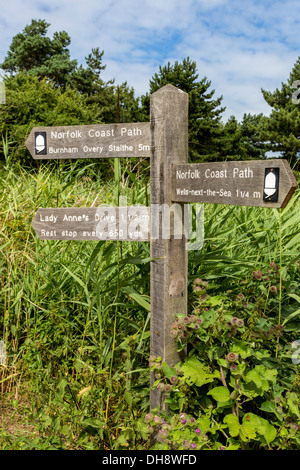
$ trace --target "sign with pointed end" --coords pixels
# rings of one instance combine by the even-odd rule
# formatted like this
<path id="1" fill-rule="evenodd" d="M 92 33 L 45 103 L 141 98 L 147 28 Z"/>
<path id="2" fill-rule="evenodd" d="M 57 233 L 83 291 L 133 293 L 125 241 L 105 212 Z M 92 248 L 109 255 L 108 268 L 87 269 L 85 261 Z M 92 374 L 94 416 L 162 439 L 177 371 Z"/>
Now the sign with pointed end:
<path id="1" fill-rule="evenodd" d="M 93 125 L 72 126 L 58 127 L 45 127 L 33 128 L 28 137 L 25 144 L 34 159 L 104 158 L 127 157 L 150 157 L 151 151 L 150 122 L 143 122 L 141 123 L 132 123 Z"/>
<path id="2" fill-rule="evenodd" d="M 172 200 L 178 202 L 192 202 L 211 203 L 274 208 L 281 208 L 285 207 L 297 187 L 296 179 L 287 161 L 282 159 L 271 159 L 269 160 L 237 161 L 173 165 L 172 174 Z"/>

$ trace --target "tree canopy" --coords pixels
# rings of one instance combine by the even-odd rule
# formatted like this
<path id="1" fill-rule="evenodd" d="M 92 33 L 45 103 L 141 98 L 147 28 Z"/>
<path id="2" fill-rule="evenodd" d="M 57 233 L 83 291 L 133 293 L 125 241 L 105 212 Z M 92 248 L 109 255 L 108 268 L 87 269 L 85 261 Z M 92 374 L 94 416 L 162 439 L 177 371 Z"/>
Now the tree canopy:
<path id="1" fill-rule="evenodd" d="M 269 151 L 280 152 L 282 157 L 288 159 L 291 166 L 299 165 L 300 149 L 300 104 L 298 98 L 300 86 L 300 56 L 295 63 L 286 83 L 282 83 L 280 89 L 278 88 L 273 92 L 267 91 L 262 89 L 263 97 L 270 106 L 272 110 L 269 116 L 264 116 L 261 123 L 261 136 L 268 144 Z"/>
<path id="2" fill-rule="evenodd" d="M 211 89 L 211 82 L 205 77 L 199 79 L 196 63 L 188 57 L 181 63 L 177 61 L 172 65 L 168 62 L 166 66 L 160 66 L 159 71 L 150 80 L 150 94 L 169 83 L 188 93 L 189 97 L 189 157 L 192 162 L 232 160 L 247 160 L 265 158 L 266 147 L 260 138 L 257 127 L 262 115 L 253 116 L 245 114 L 242 123 L 238 122 L 232 115 L 225 124 L 222 120 L 225 109 L 222 105 L 222 96 L 215 98 L 215 90 Z M 146 94 L 142 99 L 144 110 L 149 113 L 150 103 L 150 95 Z"/>
<path id="3" fill-rule="evenodd" d="M 96 105 L 86 106 L 86 102 L 85 97 L 74 90 L 70 89 L 64 92 L 60 89 L 56 88 L 51 81 L 45 79 L 39 79 L 37 76 L 29 75 L 23 72 L 6 79 L 6 104 L 0 107 L 0 127 L 3 139 L 7 137 L 10 143 L 11 151 L 15 160 L 22 164 L 34 163 L 25 147 L 25 142 L 29 134 L 33 127 L 46 126 L 54 126 L 73 125 L 97 123 L 102 120 L 101 111 Z"/>
<path id="4" fill-rule="evenodd" d="M 189 93 L 189 156 L 191 162 L 233 160 L 246 160 L 266 158 L 267 151 L 277 151 L 282 158 L 287 158 L 292 165 L 299 162 L 300 148 L 300 98 L 300 57 L 296 62 L 288 80 L 273 92 L 262 90 L 264 98 L 272 109 L 270 116 L 244 114 L 241 123 L 232 115 L 224 124 L 223 119 L 225 108 L 222 104 L 223 96 L 216 97 L 210 81 L 206 76 L 200 78 L 196 63 L 188 57 L 181 62 L 177 61 L 161 66 L 149 81 L 149 92 L 140 97 L 136 97 L 134 89 L 125 82 L 117 85 L 114 79 L 103 81 L 102 73 L 106 66 L 103 62 L 104 51 L 95 46 L 85 59 L 86 65 L 79 65 L 76 59 L 71 58 L 69 48 L 72 38 L 64 31 L 54 33 L 52 39 L 47 35 L 50 24 L 43 20 L 32 20 L 31 24 L 27 26 L 13 38 L 6 56 L 0 66 L 6 73 L 5 83 L 7 92 L 7 103 L 0 106 L 0 128 L 3 136 L 7 135 L 14 149 L 16 155 L 26 162 L 26 150 L 24 144 L 27 135 L 33 126 L 70 125 L 75 124 L 148 121 L 150 116 L 150 95 L 160 88 L 169 83 Z"/>
<path id="5" fill-rule="evenodd" d="M 68 47 L 71 43 L 71 39 L 65 31 L 59 32 L 55 32 L 51 40 L 46 34 L 50 24 L 43 20 L 32 20 L 30 25 L 25 26 L 24 30 L 13 37 L 11 44 L 6 57 L 1 65 L 2 69 L 10 73 L 28 72 L 43 78 L 48 77 L 58 86 L 65 87 L 67 83 L 70 83 L 72 75 L 77 67 L 77 60 L 70 60 L 70 55 Z"/>
<path id="6" fill-rule="evenodd" d="M 199 75 L 197 72 L 196 62 L 187 57 L 181 64 L 178 60 L 172 65 L 169 61 L 167 65 L 159 67 L 159 72 L 154 74 L 149 83 L 149 94 L 142 97 L 142 102 L 146 112 L 150 113 L 150 95 L 168 83 L 174 85 L 189 94 L 189 153 L 192 161 L 198 161 L 215 157 L 217 152 L 216 145 L 219 138 L 222 132 L 221 118 L 225 108 L 221 106 L 222 97 L 214 98 L 215 91 L 210 89 L 211 83 L 206 77 L 199 80 Z"/>
<path id="7" fill-rule="evenodd" d="M 133 97 L 134 92 L 124 82 L 121 86 L 114 85 L 114 79 L 107 82 L 102 80 L 101 73 L 107 67 L 102 63 L 104 52 L 98 47 L 93 48 L 85 59 L 86 67 L 79 65 L 76 59 L 71 59 L 69 49 L 71 38 L 65 31 L 55 32 L 52 39 L 46 35 L 50 24 L 43 20 L 32 20 L 31 24 L 26 26 L 22 32 L 13 37 L 8 53 L 0 67 L 5 71 L 15 76 L 20 73 L 26 73 L 42 79 L 50 80 L 53 86 L 63 91 L 72 89 L 86 96 L 86 105 L 98 105 L 104 122 L 114 122 L 118 119 L 123 119 L 123 111 L 127 118 L 129 108 L 136 114 L 137 101 Z"/>

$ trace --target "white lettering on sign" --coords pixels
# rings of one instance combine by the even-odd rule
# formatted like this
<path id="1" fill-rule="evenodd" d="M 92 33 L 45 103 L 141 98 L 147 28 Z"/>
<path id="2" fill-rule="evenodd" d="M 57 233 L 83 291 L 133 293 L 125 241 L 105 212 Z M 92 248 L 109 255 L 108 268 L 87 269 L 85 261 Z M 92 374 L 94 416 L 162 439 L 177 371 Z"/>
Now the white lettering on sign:
<path id="1" fill-rule="evenodd" d="M 86 144 L 83 148 L 83 150 L 86 154 L 87 152 L 100 153 L 100 155 L 103 151 L 103 147 L 97 146 L 99 147 L 90 147 L 87 145 Z"/>
<path id="2" fill-rule="evenodd" d="M 253 170 L 250 168 L 248 167 L 244 169 L 234 168 L 233 171 L 233 177 L 246 178 L 253 178 Z"/>
<path id="3" fill-rule="evenodd" d="M 205 172 L 205 177 L 208 178 L 227 178 L 228 176 L 228 171 L 227 169 L 223 170 L 213 170 L 207 169 Z"/>
<path id="4" fill-rule="evenodd" d="M 51 131 L 51 138 L 54 139 L 69 139 L 69 138 L 73 139 L 77 138 L 76 139 L 82 138 L 82 132 L 79 130 L 72 131 L 68 130 L 66 131 Z"/>
<path id="5" fill-rule="evenodd" d="M 83 231 L 83 237 L 88 238 L 92 237 L 96 237 L 100 239 L 102 238 L 103 234 L 103 232 L 100 232 L 96 230 L 97 231 Z"/>
<path id="6" fill-rule="evenodd" d="M 144 145 L 140 143 L 138 147 L 138 151 L 141 152 L 146 152 L 150 151 L 150 145 Z"/>
<path id="7" fill-rule="evenodd" d="M 129 136 L 137 136 L 142 135 L 142 131 L 139 127 L 130 129 L 124 127 L 122 128 L 121 129 L 121 136 L 125 136 L 124 135 L 131 137 Z"/>
<path id="8" fill-rule="evenodd" d="M 211 196 L 216 197 L 214 196 L 227 197 L 231 197 L 232 195 L 231 191 L 230 190 L 226 190 L 222 188 L 218 190 L 209 189 L 203 190 L 205 189 L 190 189 L 190 190 L 186 188 L 177 188 L 175 193 L 179 196 Z"/>
<path id="9" fill-rule="evenodd" d="M 127 146 L 126 144 L 122 145 L 114 145 L 110 144 L 108 150 L 110 152 L 133 152 L 134 150 L 133 146 Z"/>
<path id="10" fill-rule="evenodd" d="M 100 138 L 109 137 L 114 137 L 114 129 L 108 129 L 100 130 L 90 129 L 88 133 L 88 136 L 93 138 L 94 137 L 102 137 Z"/>
<path id="11" fill-rule="evenodd" d="M 176 174 L 176 178 L 179 179 L 193 179 L 200 178 L 201 176 L 201 174 L 199 170 L 195 170 L 191 171 L 192 170 L 185 171 L 177 170 Z"/>
<path id="12" fill-rule="evenodd" d="M 116 221 L 116 217 L 117 216 L 106 213 L 107 214 L 102 214 L 96 213 L 95 216 L 95 222 L 103 221 L 106 222 L 114 222 Z"/>
<path id="13" fill-rule="evenodd" d="M 218 170 L 214 170 L 210 168 L 207 168 L 204 173 L 204 174 L 198 169 L 184 171 L 180 170 L 176 170 L 176 179 L 199 179 L 203 178 L 210 179 L 223 179 L 231 177 L 228 169 Z M 254 178 L 253 171 L 250 167 L 244 168 L 246 169 L 233 168 L 231 176 L 234 178 Z"/>
<path id="14" fill-rule="evenodd" d="M 44 217 L 41 213 L 40 215 L 40 221 L 43 222 L 51 222 L 56 223 L 57 219 L 57 218 L 58 217 L 53 214 L 49 215 L 51 216 L 45 215 Z"/>
<path id="15" fill-rule="evenodd" d="M 76 231 L 65 230 L 61 232 L 61 236 L 64 237 L 75 238 L 77 235 L 77 231 Z"/>
<path id="16" fill-rule="evenodd" d="M 78 153 L 79 151 L 80 150 L 76 147 L 68 147 L 54 148 L 50 146 L 49 149 L 49 154 L 57 154 L 74 153 Z"/>
<path id="17" fill-rule="evenodd" d="M 52 230 L 46 231 L 48 230 L 41 229 L 41 236 L 44 237 L 54 237 L 58 236 L 56 234 L 56 230 Z"/>
<path id="18" fill-rule="evenodd" d="M 70 215 L 64 214 L 63 221 L 74 222 L 88 222 L 89 220 L 89 216 L 85 214 L 79 215 Z"/>

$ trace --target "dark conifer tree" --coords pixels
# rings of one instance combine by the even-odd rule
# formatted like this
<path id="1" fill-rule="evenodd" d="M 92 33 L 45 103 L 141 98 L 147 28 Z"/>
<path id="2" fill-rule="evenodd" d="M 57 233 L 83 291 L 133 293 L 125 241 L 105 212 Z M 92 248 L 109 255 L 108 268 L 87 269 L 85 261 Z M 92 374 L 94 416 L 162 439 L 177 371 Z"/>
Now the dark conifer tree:
<path id="1" fill-rule="evenodd" d="M 300 56 L 296 62 L 286 82 L 281 84 L 281 88 L 277 89 L 273 92 L 262 90 L 263 96 L 267 103 L 271 106 L 272 110 L 269 116 L 265 116 L 261 121 L 260 132 L 261 130 L 261 138 L 267 142 L 269 150 L 275 152 L 279 152 L 280 158 L 286 158 L 292 167 L 299 166 L 300 148 Z"/>
<path id="2" fill-rule="evenodd" d="M 222 114 L 226 108 L 221 107 L 222 97 L 214 98 L 215 91 L 210 89 L 211 83 L 206 77 L 199 80 L 199 76 L 197 72 L 196 62 L 190 60 L 190 58 L 185 58 L 182 63 L 176 61 L 172 66 L 169 61 L 167 65 L 159 67 L 159 72 L 154 75 L 150 81 L 150 94 L 169 83 L 188 93 L 189 97 L 189 150 L 190 160 L 196 162 L 196 161 L 213 160 L 219 159 L 219 142 L 223 134 L 223 127 L 221 121 Z M 150 104 L 150 95 L 148 94 L 142 97 L 142 107 L 144 114 L 149 114 Z"/>

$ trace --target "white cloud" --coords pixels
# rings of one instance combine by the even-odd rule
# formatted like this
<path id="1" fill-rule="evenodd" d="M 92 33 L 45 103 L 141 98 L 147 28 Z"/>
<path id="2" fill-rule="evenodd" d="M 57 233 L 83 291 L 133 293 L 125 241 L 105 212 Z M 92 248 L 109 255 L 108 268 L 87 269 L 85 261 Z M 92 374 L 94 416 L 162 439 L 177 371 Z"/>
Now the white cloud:
<path id="1" fill-rule="evenodd" d="M 273 0 L 240 2 L 235 0 L 133 0 L 53 0 L 12 0 L 1 5 L 0 20 L 0 63 L 5 56 L 13 37 L 34 19 L 42 18 L 51 24 L 49 34 L 63 30 L 68 32 L 72 40 L 70 50 L 72 57 L 83 63 L 93 46 L 104 50 L 103 62 L 107 67 L 103 75 L 105 79 L 115 78 L 117 83 L 128 82 L 140 96 L 148 91 L 149 81 L 160 65 L 176 59 L 181 60 L 187 56 L 196 61 L 200 77 L 206 76 L 211 82 L 216 96 L 223 95 L 223 103 L 227 108 L 224 119 L 233 114 L 240 120 L 244 113 L 268 113 L 269 109 L 262 97 L 261 88 L 273 90 L 286 80 L 299 54 L 299 30 L 300 6 L 297 0 Z"/>

